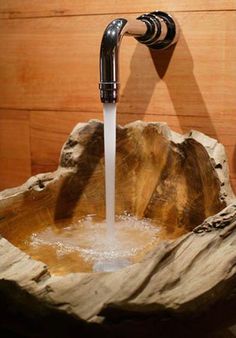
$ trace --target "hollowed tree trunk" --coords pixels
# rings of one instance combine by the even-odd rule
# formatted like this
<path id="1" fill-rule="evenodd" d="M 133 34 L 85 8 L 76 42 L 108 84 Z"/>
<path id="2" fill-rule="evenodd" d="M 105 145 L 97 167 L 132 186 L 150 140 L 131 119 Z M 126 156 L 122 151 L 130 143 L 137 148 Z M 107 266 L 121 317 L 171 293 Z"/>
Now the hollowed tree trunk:
<path id="1" fill-rule="evenodd" d="M 188 337 L 198 336 L 221 337 L 212 333 L 236 322 L 235 308 L 236 266 L 236 200 L 229 184 L 227 163 L 223 146 L 215 140 L 195 131 L 183 136 L 172 132 L 165 124 L 136 122 L 117 129 L 116 196 L 116 214 L 126 211 L 140 218 L 146 217 L 162 227 L 162 242 L 140 262 L 118 271 L 110 273 L 74 273 L 57 276 L 52 275 L 44 263 L 33 259 L 16 247 L 26 238 L 46 224 L 68 224 L 79 217 L 93 213 L 99 218 L 104 218 L 104 175 L 103 124 L 97 121 L 90 121 L 75 128 L 62 149 L 60 164 L 55 172 L 34 176 L 23 185 L 0 193 L 0 294 L 0 327 L 20 333 L 25 337 L 129 337 L 134 334 L 138 337 Z"/>

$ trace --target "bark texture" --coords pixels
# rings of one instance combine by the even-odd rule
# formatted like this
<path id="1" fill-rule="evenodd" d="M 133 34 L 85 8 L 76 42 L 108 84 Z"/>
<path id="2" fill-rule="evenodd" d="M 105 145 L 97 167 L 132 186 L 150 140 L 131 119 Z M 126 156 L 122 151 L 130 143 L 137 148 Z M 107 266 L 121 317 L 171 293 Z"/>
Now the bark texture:
<path id="1" fill-rule="evenodd" d="M 223 337 L 215 331 L 233 324 L 236 320 L 233 309 L 236 305 L 236 200 L 229 183 L 227 162 L 223 146 L 216 141 L 196 131 L 184 136 L 174 133 L 163 123 L 146 123 L 139 121 L 117 129 L 117 143 L 116 210 L 118 214 L 125 210 L 139 217 L 148 217 L 163 226 L 164 239 L 143 261 L 116 272 L 108 273 L 74 273 L 61 276 L 52 276 L 46 264 L 34 260 L 14 245 L 47 222 L 57 224 L 58 220 L 65 219 L 65 223 L 75 218 L 92 212 L 104 218 L 104 183 L 103 124 L 97 121 L 90 121 L 75 128 L 62 149 L 60 164 L 57 171 L 33 177 L 20 187 L 3 191 L 0 195 L 0 273 L 0 324 L 7 329 L 11 329 L 28 337 L 78 337 L 87 335 L 93 337 L 129 337 L 132 333 L 139 337 L 186 337 L 190 336 Z M 230 337 L 232 333 L 224 331 L 224 337 Z"/>

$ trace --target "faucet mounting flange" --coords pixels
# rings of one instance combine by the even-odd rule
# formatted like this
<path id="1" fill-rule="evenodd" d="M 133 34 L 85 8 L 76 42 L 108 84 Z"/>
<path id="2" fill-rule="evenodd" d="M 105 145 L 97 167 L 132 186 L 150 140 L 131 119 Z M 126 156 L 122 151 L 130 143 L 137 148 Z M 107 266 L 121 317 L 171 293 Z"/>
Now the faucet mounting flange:
<path id="1" fill-rule="evenodd" d="M 137 20 L 141 20 L 147 24 L 148 29 L 145 35 L 140 37 L 135 37 L 139 42 L 145 44 L 150 48 L 155 49 L 164 49 L 169 47 L 174 44 L 177 40 L 178 36 L 177 26 L 175 21 L 171 15 L 167 13 L 160 11 L 155 11 L 148 14 L 144 14 L 138 17 Z"/>

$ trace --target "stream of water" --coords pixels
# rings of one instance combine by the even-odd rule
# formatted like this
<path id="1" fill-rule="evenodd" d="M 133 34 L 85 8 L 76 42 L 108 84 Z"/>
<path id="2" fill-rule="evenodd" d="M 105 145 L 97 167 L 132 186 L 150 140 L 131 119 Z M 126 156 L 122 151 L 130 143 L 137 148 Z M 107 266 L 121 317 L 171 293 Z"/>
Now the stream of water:
<path id="1" fill-rule="evenodd" d="M 104 103 L 103 107 L 104 121 L 104 145 L 105 167 L 105 192 L 106 214 L 106 219 L 108 236 L 111 238 L 114 237 L 115 212 L 115 170 L 116 148 L 116 103 Z"/>

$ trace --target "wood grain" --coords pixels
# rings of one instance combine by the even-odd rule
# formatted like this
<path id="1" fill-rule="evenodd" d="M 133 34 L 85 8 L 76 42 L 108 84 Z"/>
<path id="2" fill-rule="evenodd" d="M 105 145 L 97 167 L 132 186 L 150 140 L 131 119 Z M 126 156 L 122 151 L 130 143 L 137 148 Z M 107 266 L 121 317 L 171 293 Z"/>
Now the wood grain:
<path id="1" fill-rule="evenodd" d="M 1 0 L 0 5 L 0 18 L 7 18 L 35 17 L 56 16 L 83 15 L 113 13 L 134 13 L 139 12 L 144 13 L 158 9 L 158 10 L 169 11 L 182 11 L 205 10 L 209 11 L 216 10 L 229 10 L 236 9 L 236 4 L 234 0 L 207 0 L 209 1 L 201 0 L 190 1 L 186 0 L 174 1 L 175 0 L 170 1 L 158 0 L 160 1 L 149 0 L 145 1 L 141 0 L 134 1 L 130 0 L 106 1 L 89 0 L 91 1 L 82 0 L 78 1 L 68 0 L 64 1 L 60 0 L 51 0 L 45 1 L 31 0 Z"/>
<path id="2" fill-rule="evenodd" d="M 32 173 L 35 174 L 55 170 L 57 166 L 61 148 L 68 135 L 76 124 L 80 122 L 86 122 L 91 119 L 96 119 L 103 120 L 102 111 L 97 113 L 91 112 L 78 112 L 38 111 L 34 111 L 30 113 L 31 117 L 31 137 Z M 204 116 L 200 118 L 199 117 L 183 116 L 180 123 L 178 116 L 170 116 L 155 114 L 130 114 L 117 112 L 117 123 L 121 125 L 137 120 L 142 120 L 148 122 L 167 122 L 170 128 L 177 132 L 186 133 L 193 129 L 198 130 L 212 137 L 216 137 L 216 134 L 212 132 L 209 125 L 208 118 Z M 231 182 L 236 192 L 236 179 L 235 156 L 235 142 L 234 127 L 236 123 L 236 117 L 232 120 L 231 127 L 223 124 L 220 118 L 214 120 L 214 125 L 219 132 L 219 140 L 225 147 L 229 162 Z"/>
<path id="3" fill-rule="evenodd" d="M 27 179 L 31 176 L 30 142 L 29 121 L 29 113 L 22 111 L 14 111 L 0 110 L 0 190 L 22 184 Z"/>
<path id="4" fill-rule="evenodd" d="M 116 215 L 131 214 L 138 218 L 146 218 L 151 220 L 154 226 L 158 226 L 159 230 L 153 249 L 161 239 L 169 240 L 174 239 L 191 230 L 202 223 L 206 218 L 220 211 L 235 198 L 228 184 L 228 176 L 225 170 L 225 153 L 222 153 L 220 144 L 198 132 L 185 136 L 173 134 L 165 123 L 146 123 L 142 121 L 136 121 L 124 127 L 117 127 L 116 178 Z M 104 204 L 104 157 L 103 124 L 97 120 L 77 125 L 67 139 L 62 149 L 58 170 L 52 173 L 32 177 L 24 186 L 13 190 L 16 198 L 1 202 L 1 197 L 11 193 L 11 188 L 0 196 L 0 208 L 2 219 L 0 223 L 0 234 L 35 258 L 43 261 L 48 264 L 52 273 L 65 274 L 72 272 L 87 272 L 92 270 L 91 262 L 86 263 L 83 256 L 73 251 L 68 260 L 57 256 L 56 250 L 44 245 L 40 246 L 39 250 L 34 250 L 31 237 L 32 233 L 39 235 L 50 226 L 51 234 L 46 234 L 46 240 L 55 239 L 55 231 L 60 230 L 63 238 L 63 229 L 70 224 L 76 225 L 78 220 L 91 213 L 94 221 L 103 220 L 105 215 Z M 149 246 L 143 250 L 138 250 L 138 255 L 132 258 L 132 262 L 137 262 L 139 258 L 148 252 Z M 72 230 L 73 244 L 79 232 Z M 81 235 L 86 237 L 89 233 L 84 233 L 80 226 L 78 230 Z M 212 166 L 214 160 L 219 166 Z M 23 197 L 20 193 L 25 190 Z M 11 209 L 14 202 L 14 211 Z"/>

